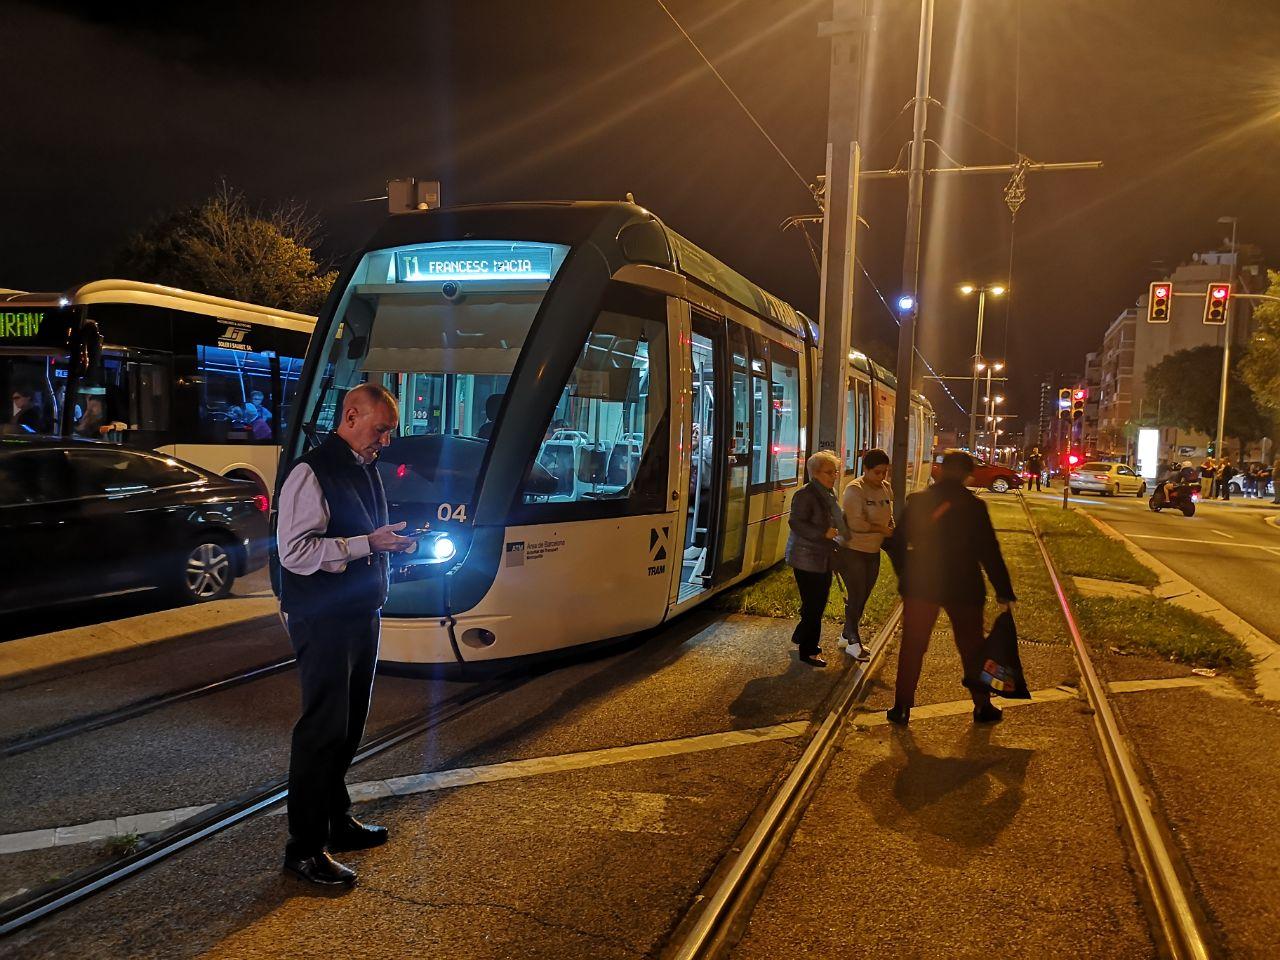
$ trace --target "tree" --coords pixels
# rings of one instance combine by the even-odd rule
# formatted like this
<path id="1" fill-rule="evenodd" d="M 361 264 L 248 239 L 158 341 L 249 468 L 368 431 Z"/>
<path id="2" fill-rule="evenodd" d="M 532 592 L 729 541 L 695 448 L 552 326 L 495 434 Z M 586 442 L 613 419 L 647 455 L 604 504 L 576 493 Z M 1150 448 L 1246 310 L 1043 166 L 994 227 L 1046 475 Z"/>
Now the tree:
<path id="1" fill-rule="evenodd" d="M 1280 418 L 1280 303 L 1264 301 L 1254 312 L 1257 329 L 1240 366 L 1242 378 L 1252 390 L 1260 405 L 1274 417 Z M 1280 272 L 1269 271 L 1270 285 L 1268 295 L 1280 298 Z"/>
<path id="2" fill-rule="evenodd" d="M 200 203 L 157 220 L 130 239 L 117 259 L 117 269 L 130 278 L 184 288 L 279 309 L 317 313 L 336 277 L 336 271 L 321 273 L 311 250 L 318 235 L 318 221 L 300 204 L 289 202 L 268 211 L 250 209 L 243 195 L 223 181 L 213 195 Z"/>
<path id="3" fill-rule="evenodd" d="M 1161 423 L 1195 430 L 1212 438 L 1216 435 L 1222 364 L 1222 348 L 1205 345 L 1172 353 L 1147 369 L 1145 411 L 1148 417 L 1158 412 Z M 1240 357 L 1235 354 L 1229 371 L 1227 413 L 1224 429 L 1225 435 L 1248 441 L 1259 439 L 1270 432 L 1270 421 L 1259 409 L 1252 390 L 1242 377 Z"/>

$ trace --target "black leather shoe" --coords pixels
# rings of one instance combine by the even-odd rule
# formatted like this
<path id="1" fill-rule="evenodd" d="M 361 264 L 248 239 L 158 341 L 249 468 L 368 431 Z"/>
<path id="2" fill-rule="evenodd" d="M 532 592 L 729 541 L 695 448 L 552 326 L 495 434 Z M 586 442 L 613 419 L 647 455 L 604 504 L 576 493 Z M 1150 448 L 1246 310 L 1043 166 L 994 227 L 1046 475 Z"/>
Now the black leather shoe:
<path id="1" fill-rule="evenodd" d="M 988 724 L 992 724 L 1000 722 L 1003 716 L 1003 711 L 991 704 L 986 705 L 974 709 L 973 714 L 973 719 L 975 723 Z"/>
<path id="2" fill-rule="evenodd" d="M 799 659 L 805 663 L 818 668 L 825 668 L 827 663 L 820 654 L 815 653 L 810 655 L 802 655 Z"/>
<path id="3" fill-rule="evenodd" d="M 389 837 L 387 827 L 363 824 L 353 817 L 348 815 L 337 822 L 331 830 L 327 848 L 333 852 L 355 851 L 376 847 L 385 843 Z"/>
<path id="4" fill-rule="evenodd" d="M 284 869 L 310 883 L 325 887 L 350 887 L 356 882 L 357 876 L 355 871 L 332 858 L 326 851 L 313 856 L 296 857 L 285 854 Z"/>
<path id="5" fill-rule="evenodd" d="M 886 712 L 886 718 L 891 723 L 900 726 L 908 726 L 910 717 L 910 707 L 903 707 L 896 705 Z"/>

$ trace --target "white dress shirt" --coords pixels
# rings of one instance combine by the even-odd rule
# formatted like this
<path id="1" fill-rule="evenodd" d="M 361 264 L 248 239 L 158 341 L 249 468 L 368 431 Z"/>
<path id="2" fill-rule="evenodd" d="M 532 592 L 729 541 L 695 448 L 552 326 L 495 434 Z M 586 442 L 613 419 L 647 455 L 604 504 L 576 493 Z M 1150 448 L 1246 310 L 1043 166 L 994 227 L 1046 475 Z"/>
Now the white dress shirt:
<path id="1" fill-rule="evenodd" d="M 287 477 L 278 500 L 277 540 L 281 566 L 295 574 L 310 575 L 317 572 L 342 573 L 350 561 L 368 556 L 372 551 L 367 535 L 346 538 L 323 536 L 330 520 L 330 511 L 320 483 L 309 464 L 303 463 L 296 466 Z M 352 450 L 353 455 L 358 462 L 365 462 Z"/>

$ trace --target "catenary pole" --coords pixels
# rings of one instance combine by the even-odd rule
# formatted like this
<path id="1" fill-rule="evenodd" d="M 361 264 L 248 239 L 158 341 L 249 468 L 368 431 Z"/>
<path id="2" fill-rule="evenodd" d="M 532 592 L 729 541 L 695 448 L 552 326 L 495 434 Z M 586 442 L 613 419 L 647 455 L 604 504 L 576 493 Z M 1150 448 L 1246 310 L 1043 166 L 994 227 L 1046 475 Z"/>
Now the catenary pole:
<path id="1" fill-rule="evenodd" d="M 862 93 L 862 73 L 869 20 L 865 15 L 866 0 L 833 0 L 831 22 L 819 24 L 819 36 L 831 36 L 830 78 L 821 278 L 817 449 L 831 449 L 847 463 L 845 418 L 846 414 L 847 365 L 852 336 L 853 290 L 860 154 L 858 142 Z"/>
<path id="2" fill-rule="evenodd" d="M 976 454 L 976 436 L 978 385 L 980 372 L 978 366 L 982 361 L 982 344 L 986 289 L 985 285 L 979 288 L 976 341 L 972 362 L 972 386 L 970 408 L 970 417 L 968 441 L 971 453 Z"/>
<path id="3" fill-rule="evenodd" d="M 896 513 L 900 516 L 905 502 L 911 401 L 914 390 L 913 364 L 915 345 L 915 327 L 919 309 L 919 266 L 923 205 L 925 146 L 934 6 L 934 0 L 922 0 L 912 143 L 909 162 L 907 215 L 903 267 L 903 295 L 910 298 L 910 303 L 901 313 L 896 374 L 897 384 L 894 413 L 892 481 Z"/>

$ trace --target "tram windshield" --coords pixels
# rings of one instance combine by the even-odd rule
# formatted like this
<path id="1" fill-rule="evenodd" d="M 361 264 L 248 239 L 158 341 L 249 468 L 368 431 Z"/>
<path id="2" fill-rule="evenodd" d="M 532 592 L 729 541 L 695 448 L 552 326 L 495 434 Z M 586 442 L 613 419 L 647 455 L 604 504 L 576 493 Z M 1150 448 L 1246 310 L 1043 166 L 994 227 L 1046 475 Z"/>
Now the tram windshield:
<path id="1" fill-rule="evenodd" d="M 536 314 L 569 248 L 558 244 L 486 241 L 449 241 L 370 252 L 362 259 L 341 301 L 316 391 L 305 408 L 304 430 L 313 444 L 332 429 L 342 394 L 364 380 L 382 383 L 400 399 L 400 434 L 382 458 L 380 468 L 391 502 L 430 504 L 467 502 L 473 494 L 487 443 L 496 428 L 506 389 Z"/>

